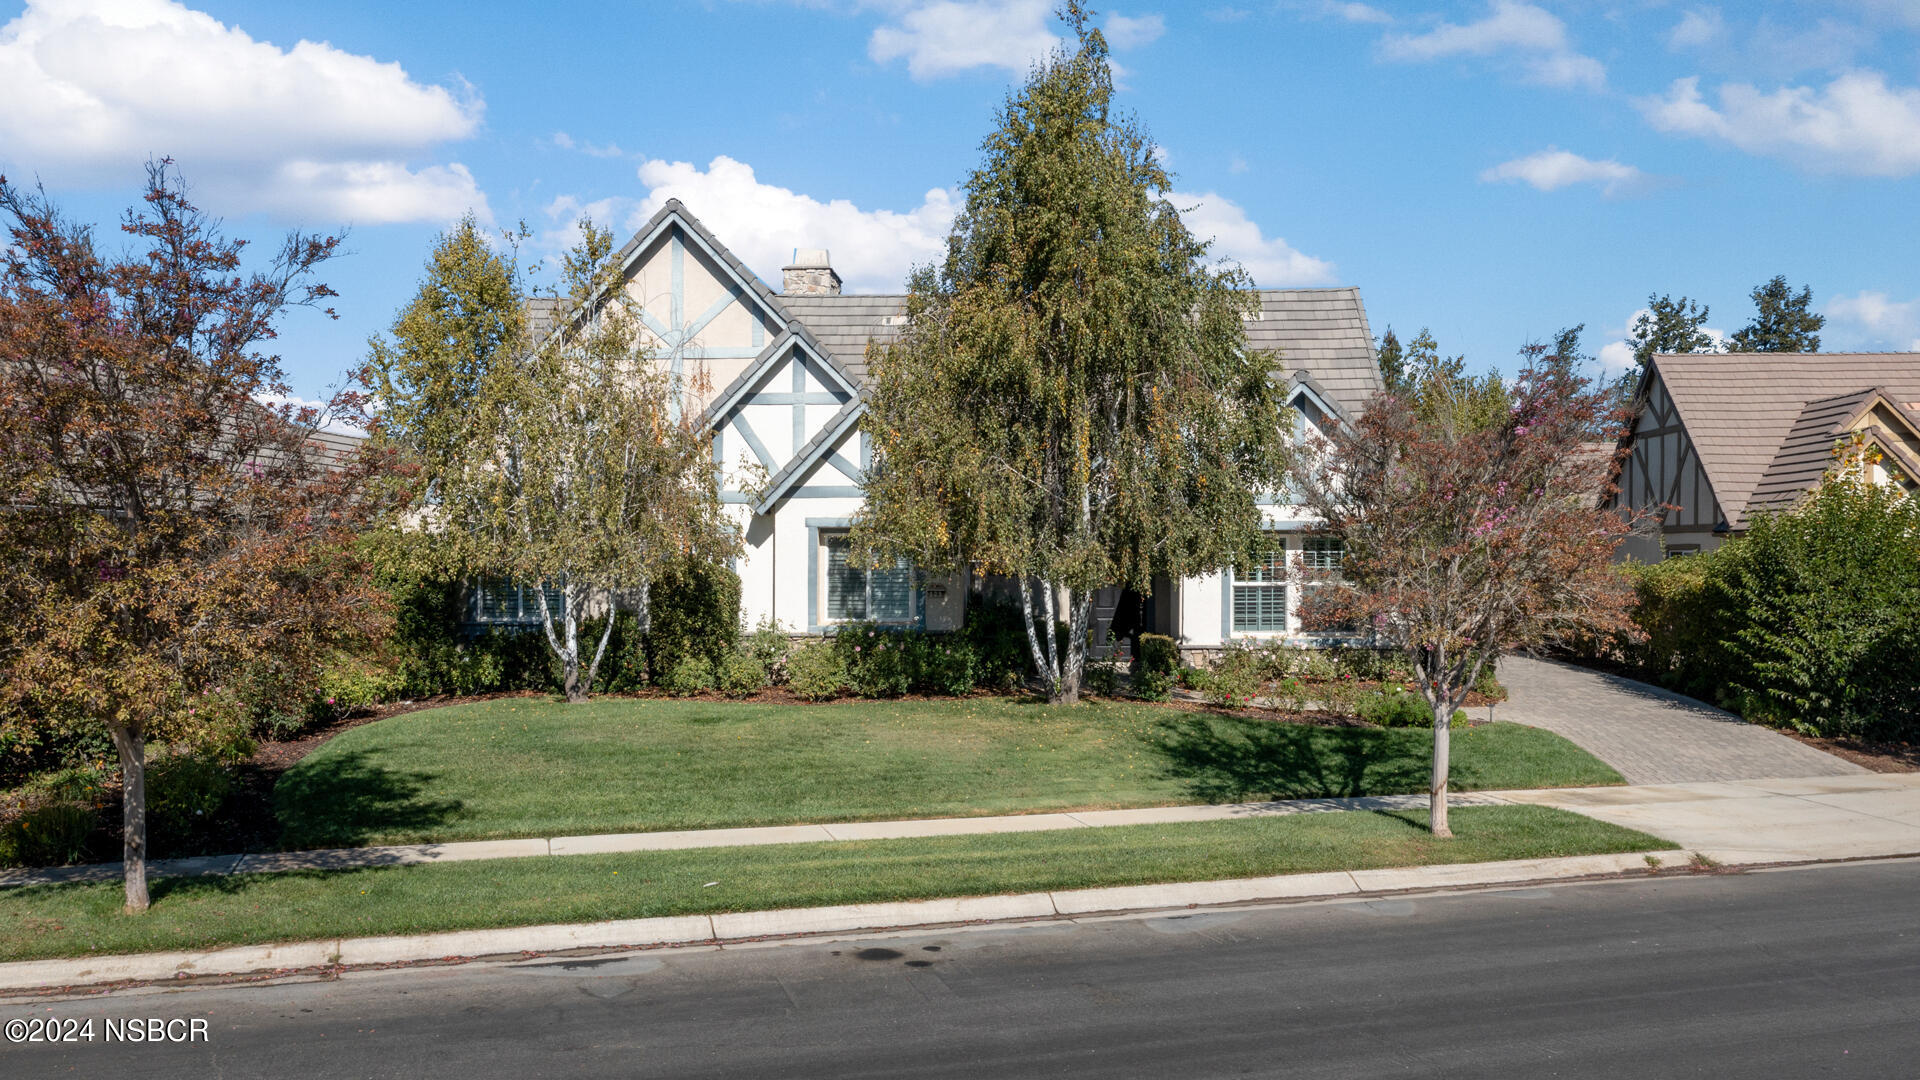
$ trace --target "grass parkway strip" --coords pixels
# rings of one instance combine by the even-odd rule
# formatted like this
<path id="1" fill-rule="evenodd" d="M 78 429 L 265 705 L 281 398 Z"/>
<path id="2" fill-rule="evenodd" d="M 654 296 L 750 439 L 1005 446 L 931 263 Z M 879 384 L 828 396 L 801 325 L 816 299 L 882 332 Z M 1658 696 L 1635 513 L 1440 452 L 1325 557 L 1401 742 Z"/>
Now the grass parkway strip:
<path id="1" fill-rule="evenodd" d="M 0 962 L 306 940 L 1070 889 L 1655 850 L 1672 846 L 1652 836 L 1544 806 L 1461 807 L 1453 816 L 1456 838 L 1439 842 L 1426 833 L 1421 811 L 1346 812 L 1226 821 L 1004 834 L 535 858 L 341 871 L 162 879 L 153 885 L 153 910 L 136 918 L 120 913 L 121 888 L 115 883 L 32 887 L 0 893 Z"/>

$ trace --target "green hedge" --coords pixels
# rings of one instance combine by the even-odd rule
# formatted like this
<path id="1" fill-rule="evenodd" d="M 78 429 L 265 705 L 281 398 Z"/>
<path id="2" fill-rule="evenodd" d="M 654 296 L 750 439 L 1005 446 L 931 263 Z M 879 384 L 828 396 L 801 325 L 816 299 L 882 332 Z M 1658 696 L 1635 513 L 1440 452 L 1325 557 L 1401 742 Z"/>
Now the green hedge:
<path id="1" fill-rule="evenodd" d="M 1637 596 L 1632 616 L 1643 638 L 1599 643 L 1591 650 L 1642 678 L 1732 708 L 1749 719 L 1817 735 L 1897 740 L 1920 740 L 1920 502 L 1889 489 L 1844 482 L 1828 483 L 1792 513 L 1759 515 L 1745 534 L 1709 554 L 1630 568 Z"/>

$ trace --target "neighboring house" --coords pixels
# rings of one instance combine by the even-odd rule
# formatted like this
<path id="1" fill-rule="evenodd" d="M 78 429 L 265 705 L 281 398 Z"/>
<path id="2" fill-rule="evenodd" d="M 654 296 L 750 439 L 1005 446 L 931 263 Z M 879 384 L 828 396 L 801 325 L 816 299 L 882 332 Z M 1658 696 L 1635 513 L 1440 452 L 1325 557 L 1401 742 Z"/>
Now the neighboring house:
<path id="1" fill-rule="evenodd" d="M 1836 448 L 1848 450 L 1874 480 L 1911 487 L 1920 475 L 1920 353 L 1840 354 L 1702 354 L 1656 355 L 1647 367 L 1636 395 L 1630 454 L 1624 461 L 1612 505 L 1623 508 L 1666 508 L 1655 534 L 1629 539 L 1620 554 L 1644 561 L 1708 551 L 1745 530 L 1753 513 L 1789 509 L 1821 482 L 1840 461 Z"/>
<path id="2" fill-rule="evenodd" d="M 750 625 L 768 618 L 798 632 L 823 633 L 840 623 L 867 620 L 940 630 L 958 628 L 970 595 L 984 584 L 961 578 L 925 577 L 907 568 L 864 570 L 848 565 L 846 533 L 862 502 L 860 485 L 871 458 L 860 425 L 868 341 L 887 342 L 905 323 L 904 295 L 846 295 L 825 250 L 800 250 L 783 270 L 782 292 L 770 290 L 677 200 L 671 200 L 616 254 L 656 356 L 699 388 L 691 398 L 709 427 L 723 497 L 744 536 L 745 550 L 734 566 L 742 580 L 742 618 Z M 1381 386 L 1370 329 L 1356 288 L 1261 290 L 1259 313 L 1246 324 L 1251 347 L 1281 354 L 1289 402 L 1311 426 L 1343 423 Z M 1298 629 L 1296 598 L 1277 564 L 1237 576 L 1231 571 L 1156 587 L 1144 627 L 1181 636 L 1189 647 L 1215 646 L 1234 637 L 1284 635 Z M 1287 532 L 1286 551 L 1319 567 L 1338 567 L 1339 545 L 1305 533 L 1302 513 L 1281 498 L 1266 508 L 1274 528 Z M 1118 590 L 1105 590 L 1096 604 L 1096 641 L 1122 600 Z M 550 323 L 554 311 L 536 309 L 536 322 Z"/>

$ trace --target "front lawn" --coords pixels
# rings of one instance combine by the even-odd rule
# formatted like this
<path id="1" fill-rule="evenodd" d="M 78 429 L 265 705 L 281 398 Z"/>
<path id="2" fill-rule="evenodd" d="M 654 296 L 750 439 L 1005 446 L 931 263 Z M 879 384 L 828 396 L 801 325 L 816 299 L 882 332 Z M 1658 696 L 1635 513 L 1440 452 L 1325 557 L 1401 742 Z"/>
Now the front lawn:
<path id="1" fill-rule="evenodd" d="M 1432 732 L 1416 729 L 1335 728 L 1190 712 L 1146 704 L 1095 702 L 1068 709 L 985 696 L 958 700 L 864 702 L 819 706 L 615 699 L 574 706 L 533 698 L 513 698 L 414 712 L 355 728 L 326 743 L 283 775 L 274 794 L 287 848 L 297 848 L 1146 806 L 1426 791 Z M 1573 744 L 1544 730 L 1497 722 L 1454 732 L 1452 780 L 1456 791 L 1617 784 L 1619 774 Z"/>
<path id="2" fill-rule="evenodd" d="M 141 917 L 122 915 L 119 882 L 0 890 L 0 961 L 469 929 L 1263 876 L 1277 874 L 1657 850 L 1672 846 L 1653 837 L 1552 808 L 1499 806 L 1453 809 L 1454 840 L 1436 841 L 1425 831 L 1425 812 L 1307 814 L 1215 822 L 1079 829 L 1027 833 L 498 860 L 345 871 L 159 879 L 152 886 L 153 908 Z"/>

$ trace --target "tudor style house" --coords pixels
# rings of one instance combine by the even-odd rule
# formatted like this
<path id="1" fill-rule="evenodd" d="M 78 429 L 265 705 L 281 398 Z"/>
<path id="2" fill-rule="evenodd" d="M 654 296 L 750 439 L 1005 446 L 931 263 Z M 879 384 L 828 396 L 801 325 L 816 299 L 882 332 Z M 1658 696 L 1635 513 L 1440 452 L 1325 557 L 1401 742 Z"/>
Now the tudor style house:
<path id="1" fill-rule="evenodd" d="M 959 628 L 970 594 L 987 583 L 922 576 L 911 569 L 865 570 L 849 565 L 846 532 L 862 504 L 861 483 L 871 455 L 859 427 L 867 345 L 895 337 L 905 320 L 905 295 L 845 295 L 825 250 L 797 250 L 776 294 L 677 200 L 670 200 L 617 254 L 655 355 L 696 388 L 692 400 L 709 428 L 722 497 L 739 525 L 746 549 L 734 566 L 742 581 L 742 618 L 750 625 L 768 618 L 795 632 L 824 633 L 841 623 L 867 620 L 945 630 Z M 1381 385 L 1372 337 L 1356 288 L 1261 290 L 1259 311 L 1247 323 L 1249 345 L 1279 355 L 1288 401 L 1302 416 L 1303 428 L 1346 423 Z M 1297 607 L 1279 558 L 1269 566 L 1157 584 L 1140 628 L 1172 634 L 1190 648 L 1216 647 L 1235 638 L 1285 636 L 1298 632 Z M 1282 496 L 1265 508 L 1272 527 L 1286 533 L 1286 556 L 1317 568 L 1338 568 L 1339 544 L 1308 533 L 1303 515 Z M 1121 595 L 1109 589 L 1096 600 L 1095 640 L 1102 640 Z M 537 323 L 555 313 L 535 311 Z"/>
<path id="2" fill-rule="evenodd" d="M 1849 445 L 1878 461 L 1867 466 L 1876 481 L 1911 487 L 1920 475 L 1920 353 L 1840 354 L 1699 354 L 1656 355 L 1644 371 L 1635 399 L 1630 455 L 1624 460 L 1612 499 L 1615 507 L 1642 509 L 1666 507 L 1656 535 L 1631 538 L 1621 547 L 1621 557 L 1645 561 L 1709 551 L 1745 529 L 1754 513 L 1788 509 L 1815 488 L 1836 464 L 1836 445 Z"/>

